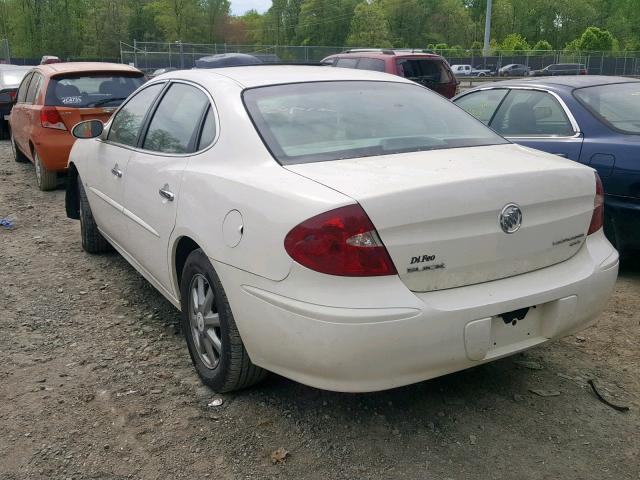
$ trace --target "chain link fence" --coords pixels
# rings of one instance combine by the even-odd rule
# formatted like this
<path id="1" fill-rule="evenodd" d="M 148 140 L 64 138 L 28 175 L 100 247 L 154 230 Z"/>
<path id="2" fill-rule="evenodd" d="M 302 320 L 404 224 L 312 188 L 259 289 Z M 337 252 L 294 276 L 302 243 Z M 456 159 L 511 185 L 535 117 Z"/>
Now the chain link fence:
<path id="1" fill-rule="evenodd" d="M 204 44 L 199 44 L 176 42 L 172 43 L 142 42 L 134 41 L 133 45 L 121 42 L 120 59 L 122 63 L 131 64 L 144 70 L 149 70 L 167 67 L 185 69 L 194 68 L 196 60 L 205 56 L 227 53 L 242 53 L 254 55 L 266 63 L 316 63 L 324 57 L 345 50 L 341 47 L 308 46 L 254 45 Z"/>
<path id="2" fill-rule="evenodd" d="M 329 55 L 344 51 L 348 47 L 314 46 L 249 45 L 209 44 L 145 42 L 133 41 L 133 45 L 121 42 L 120 61 L 145 70 L 168 67 L 184 69 L 193 68 L 197 59 L 205 56 L 224 53 L 244 53 L 254 55 L 267 63 L 316 63 Z M 503 53 L 484 57 L 478 52 L 459 50 L 439 50 L 435 52 L 445 57 L 450 64 L 469 64 L 475 67 L 484 68 L 494 71 L 508 64 L 523 64 L 533 69 L 540 69 L 555 63 L 573 63 L 584 64 L 590 74 L 615 75 L 640 75 L 640 52 L 577 52 L 573 53 L 562 51 L 534 51 Z"/>

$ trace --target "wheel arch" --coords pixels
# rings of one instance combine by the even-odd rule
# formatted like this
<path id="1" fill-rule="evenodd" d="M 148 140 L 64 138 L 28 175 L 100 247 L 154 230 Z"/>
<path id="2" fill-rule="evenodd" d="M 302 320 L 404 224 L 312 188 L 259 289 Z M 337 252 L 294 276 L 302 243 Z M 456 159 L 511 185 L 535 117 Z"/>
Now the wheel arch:
<path id="1" fill-rule="evenodd" d="M 182 277 L 182 273 L 188 257 L 194 250 L 201 249 L 200 245 L 188 235 L 182 235 L 175 242 L 172 251 L 172 263 L 171 263 L 173 272 L 172 277 L 174 284 L 174 288 L 177 293 L 179 298 L 180 294 L 180 286 Z"/>

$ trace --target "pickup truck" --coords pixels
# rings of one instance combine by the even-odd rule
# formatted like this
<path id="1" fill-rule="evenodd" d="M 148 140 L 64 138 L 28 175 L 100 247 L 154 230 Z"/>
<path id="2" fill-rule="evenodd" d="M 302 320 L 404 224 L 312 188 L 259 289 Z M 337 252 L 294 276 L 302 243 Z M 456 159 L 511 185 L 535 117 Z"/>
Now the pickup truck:
<path id="1" fill-rule="evenodd" d="M 474 68 L 470 65 L 458 64 L 460 65 L 452 65 L 451 68 L 455 76 L 471 76 L 482 77 L 490 75 L 491 71 L 487 69 L 478 69 Z"/>

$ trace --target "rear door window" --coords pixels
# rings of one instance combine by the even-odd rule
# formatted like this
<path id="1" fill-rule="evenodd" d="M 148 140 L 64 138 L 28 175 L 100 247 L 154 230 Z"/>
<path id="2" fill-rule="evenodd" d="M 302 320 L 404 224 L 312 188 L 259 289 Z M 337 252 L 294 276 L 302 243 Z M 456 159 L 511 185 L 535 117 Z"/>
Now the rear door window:
<path id="1" fill-rule="evenodd" d="M 336 63 L 337 68 L 338 67 L 345 68 L 356 68 L 358 62 L 358 58 L 339 58 Z"/>
<path id="2" fill-rule="evenodd" d="M 357 69 L 369 70 L 383 72 L 385 71 L 385 64 L 384 60 L 379 59 L 367 58 L 361 58 L 357 65 Z"/>
<path id="3" fill-rule="evenodd" d="M 212 144 L 214 140 L 216 135 L 216 131 L 215 116 L 212 107 L 209 107 L 208 111 L 207 111 L 201 132 L 197 150 L 201 150 L 207 147 Z"/>
<path id="4" fill-rule="evenodd" d="M 513 89 L 499 107 L 490 125 L 495 131 L 505 136 L 542 137 L 571 136 L 576 133 L 562 106 L 550 93 L 534 90 L 525 90 Z"/>
<path id="5" fill-rule="evenodd" d="M 28 73 L 25 77 L 21 83 L 18 91 L 17 98 L 17 102 L 20 103 L 24 103 L 26 99 L 27 93 L 31 79 L 33 78 L 33 73 Z"/>
<path id="6" fill-rule="evenodd" d="M 134 91 L 144 83 L 144 77 L 140 74 L 102 73 L 89 74 L 84 73 L 52 78 L 47 89 L 46 105 L 82 108 L 118 106 Z"/>
<path id="7" fill-rule="evenodd" d="M 26 96 L 25 103 L 33 104 L 38 93 L 42 85 L 44 79 L 42 75 L 37 72 L 34 72 L 33 76 L 30 83 Z"/>
<path id="8" fill-rule="evenodd" d="M 448 83 L 452 81 L 448 70 L 444 65 L 442 61 L 434 59 L 399 59 L 397 64 L 400 74 L 406 78 L 417 82 L 427 86 L 431 84 L 435 84 Z"/>
<path id="9" fill-rule="evenodd" d="M 126 103 L 114 116 L 108 135 L 108 140 L 120 144 L 130 146 L 136 146 L 139 134 L 143 123 L 149 108 L 153 105 L 155 97 L 159 94 L 165 84 L 163 83 L 158 83 L 145 88 L 139 92 Z"/>
<path id="10" fill-rule="evenodd" d="M 507 94 L 509 89 L 493 89 L 491 90 L 486 90 L 470 93 L 461 97 L 455 101 L 457 105 L 487 125 L 493 117 L 498 107 Z"/>
<path id="11" fill-rule="evenodd" d="M 198 133 L 198 128 L 209 103 L 207 96 L 199 89 L 193 86 L 180 83 L 173 83 L 161 100 L 152 118 L 143 145 L 143 149 L 158 152 L 177 154 L 195 152 Z"/>

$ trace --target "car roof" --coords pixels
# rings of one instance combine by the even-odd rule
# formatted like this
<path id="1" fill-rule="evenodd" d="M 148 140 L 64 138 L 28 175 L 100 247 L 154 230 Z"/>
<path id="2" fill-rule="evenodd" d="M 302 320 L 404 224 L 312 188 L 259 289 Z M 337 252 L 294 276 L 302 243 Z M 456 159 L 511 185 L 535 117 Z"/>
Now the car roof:
<path id="1" fill-rule="evenodd" d="M 119 72 L 142 73 L 141 71 L 134 67 L 124 64 L 101 62 L 65 62 L 61 63 L 58 63 L 39 65 L 36 68 L 44 74 L 50 76 L 68 73 L 95 72 Z"/>
<path id="2" fill-rule="evenodd" d="M 360 58 L 364 57 L 369 58 L 387 59 L 392 57 L 395 58 L 404 58 L 408 57 L 413 58 L 430 58 L 438 60 L 443 58 L 439 55 L 431 53 L 403 51 L 389 51 L 386 53 L 383 51 L 368 51 L 364 50 L 357 52 L 351 52 L 339 53 L 331 55 L 325 58 L 334 57 L 342 57 L 347 58 L 351 57 L 356 58 Z"/>
<path id="3" fill-rule="evenodd" d="M 164 74 L 155 78 L 162 79 L 181 78 L 194 81 L 206 82 L 217 76 L 224 76 L 244 88 L 282 84 L 329 81 L 382 81 L 402 83 L 413 83 L 399 76 L 374 71 L 320 66 L 272 65 L 264 64 L 262 65 L 227 67 L 212 69 L 197 69 L 176 71 Z"/>
<path id="4" fill-rule="evenodd" d="M 539 86 L 559 90 L 563 89 L 567 90 L 571 90 L 579 88 L 617 83 L 639 82 L 640 80 L 635 78 L 615 76 L 587 75 L 569 75 L 567 76 L 539 77 L 532 77 L 520 79 L 514 79 L 497 82 L 485 83 L 473 90 L 484 88 L 509 87 L 532 87 Z"/>

